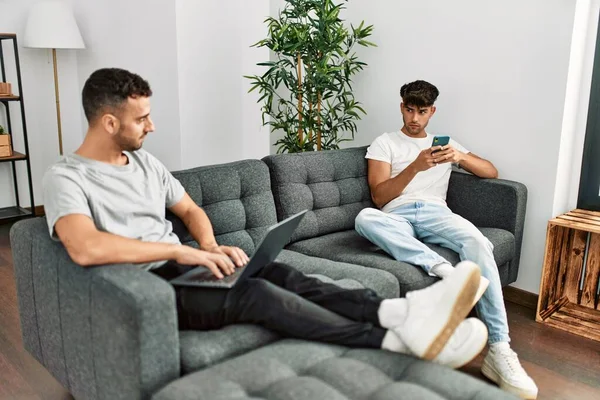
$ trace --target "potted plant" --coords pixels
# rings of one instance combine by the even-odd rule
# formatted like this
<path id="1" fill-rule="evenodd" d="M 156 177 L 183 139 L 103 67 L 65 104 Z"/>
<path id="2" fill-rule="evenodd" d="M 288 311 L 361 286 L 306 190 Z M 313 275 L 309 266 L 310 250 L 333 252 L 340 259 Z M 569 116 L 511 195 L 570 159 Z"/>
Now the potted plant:
<path id="1" fill-rule="evenodd" d="M 286 5 L 276 18 L 270 17 L 265 20 L 268 26 L 268 37 L 256 43 L 252 47 L 268 47 L 276 60 L 256 64 L 269 68 L 262 76 L 245 76 L 251 80 L 250 92 L 257 90 L 260 94 L 259 103 L 263 102 L 262 111 L 263 125 L 270 125 L 272 132 L 283 131 L 284 136 L 275 142 L 278 152 L 297 152 L 339 148 L 339 143 L 353 139 L 356 131 L 356 122 L 365 111 L 355 99 L 352 89 L 352 77 L 365 67 L 366 63 L 359 61 L 354 51 L 356 45 L 368 47 L 376 45 L 366 40 L 372 33 L 373 25 L 365 26 L 364 21 L 357 27 L 351 26 L 348 30 L 339 14 L 345 7 L 341 4 L 335 4 L 333 0 L 286 0 Z M 344 137 L 348 132 L 352 138 Z"/>
<path id="2" fill-rule="evenodd" d="M 0 157 L 9 157 L 13 155 L 11 144 L 10 135 L 5 130 L 1 124 L 0 126 Z"/>

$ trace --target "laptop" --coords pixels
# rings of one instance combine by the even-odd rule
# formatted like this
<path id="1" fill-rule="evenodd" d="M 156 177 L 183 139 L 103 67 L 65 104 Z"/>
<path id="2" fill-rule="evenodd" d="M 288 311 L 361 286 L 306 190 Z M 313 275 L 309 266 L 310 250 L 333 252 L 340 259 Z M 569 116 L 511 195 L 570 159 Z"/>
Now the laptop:
<path id="1" fill-rule="evenodd" d="M 170 281 L 171 284 L 179 286 L 187 286 L 228 289 L 234 286 L 238 283 L 254 275 L 258 272 L 265 266 L 274 261 L 280 252 L 290 239 L 293 233 L 308 210 L 304 210 L 272 226 L 268 229 L 266 234 L 249 261 L 243 268 L 236 268 L 234 273 L 219 280 L 207 267 L 199 266 L 177 277 Z"/>

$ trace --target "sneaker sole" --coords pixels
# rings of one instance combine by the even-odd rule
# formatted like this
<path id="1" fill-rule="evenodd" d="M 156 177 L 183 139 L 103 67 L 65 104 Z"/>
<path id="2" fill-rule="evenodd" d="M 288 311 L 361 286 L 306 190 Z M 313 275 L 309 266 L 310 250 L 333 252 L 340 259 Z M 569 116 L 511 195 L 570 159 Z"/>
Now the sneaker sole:
<path id="1" fill-rule="evenodd" d="M 537 391 L 534 393 L 526 391 L 520 388 L 514 386 L 504 380 L 500 375 L 494 368 L 484 361 L 482 366 L 481 371 L 484 376 L 492 381 L 498 385 L 501 389 L 506 391 L 519 397 L 526 400 L 533 400 L 537 399 Z"/>
<path id="2" fill-rule="evenodd" d="M 473 300 L 478 289 L 480 281 L 480 273 L 479 268 L 476 264 L 469 262 L 461 262 L 456 267 L 455 271 L 448 280 L 456 281 L 460 282 L 460 287 L 457 289 L 458 293 L 457 297 L 455 292 L 445 294 L 446 300 L 439 303 L 446 306 L 440 309 L 438 315 L 446 316 L 446 321 L 439 321 L 434 314 L 430 320 L 430 323 L 424 328 L 424 332 L 440 332 L 435 336 L 428 341 L 424 340 L 425 343 L 431 343 L 421 352 L 415 352 L 421 354 L 421 358 L 428 360 L 433 360 L 441 351 L 459 324 L 463 321 L 470 311 L 472 307 Z"/>
<path id="3" fill-rule="evenodd" d="M 488 331 L 485 325 L 482 323 L 476 325 L 480 333 L 479 335 L 476 334 L 473 336 L 478 337 L 478 335 L 481 339 L 480 342 L 475 344 L 475 347 L 471 348 L 469 352 L 466 352 L 465 356 L 459 360 L 455 360 L 455 362 L 446 364 L 445 365 L 451 368 L 455 369 L 460 368 L 469 363 L 474 359 L 482 352 L 485 347 L 487 343 L 488 337 Z"/>

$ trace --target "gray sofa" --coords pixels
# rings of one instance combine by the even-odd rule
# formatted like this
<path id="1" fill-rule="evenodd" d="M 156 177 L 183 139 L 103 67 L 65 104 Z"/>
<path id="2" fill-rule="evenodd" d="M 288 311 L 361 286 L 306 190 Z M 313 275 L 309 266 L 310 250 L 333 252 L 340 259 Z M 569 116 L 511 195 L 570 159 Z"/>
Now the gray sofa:
<path id="1" fill-rule="evenodd" d="M 462 373 L 408 356 L 370 349 L 351 349 L 340 346 L 281 338 L 260 326 L 234 325 L 215 331 L 182 331 L 178 329 L 173 287 L 163 280 L 131 265 L 113 265 L 84 269 L 73 263 L 62 245 L 49 239 L 45 219 L 39 218 L 17 222 L 10 230 L 24 346 L 77 399 L 381 399 L 500 399 L 512 397 L 490 385 Z M 355 216 L 363 208 L 371 205 L 366 179 L 365 147 L 309 154 L 268 156 L 263 160 L 250 160 L 174 172 L 191 196 L 210 216 L 219 243 L 240 246 L 250 254 L 269 226 L 304 207 L 310 210 L 289 244 L 278 258 L 302 271 L 346 287 L 368 287 L 385 297 L 393 297 L 434 282 L 419 269 L 393 260 L 361 238 L 353 230 Z M 448 201 L 454 210 L 474 222 L 492 240 L 504 285 L 516 280 L 525 209 L 526 189 L 522 184 L 499 180 L 483 180 L 453 172 Z M 179 219 L 166 213 L 183 243 L 196 246 Z M 439 248 L 435 249 L 456 262 L 456 255 Z"/>
<path id="2" fill-rule="evenodd" d="M 356 264 L 389 272 L 397 278 L 401 295 L 408 291 L 428 286 L 438 279 L 429 276 L 421 269 L 408 264 L 395 261 L 384 252 L 357 234 L 354 228 L 355 217 L 364 207 L 373 207 L 367 181 L 366 146 L 330 152 L 320 152 L 300 154 L 273 155 L 264 159 L 271 171 L 271 184 L 279 221 L 303 209 L 311 210 L 296 231 L 288 249 L 316 257 Z M 503 287 L 517 280 L 527 197 L 526 187 L 520 183 L 504 180 L 483 180 L 466 173 L 452 172 L 447 200 L 448 205 L 453 211 L 474 223 L 494 245 L 494 252 Z M 452 251 L 432 245 L 433 249 L 455 264 L 459 261 L 458 255 Z"/>

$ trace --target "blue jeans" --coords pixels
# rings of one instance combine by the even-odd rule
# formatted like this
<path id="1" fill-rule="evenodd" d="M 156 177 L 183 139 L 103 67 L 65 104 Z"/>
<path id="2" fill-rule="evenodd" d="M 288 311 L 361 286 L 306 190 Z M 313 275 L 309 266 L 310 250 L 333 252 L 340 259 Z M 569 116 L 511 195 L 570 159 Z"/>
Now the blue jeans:
<path id="1" fill-rule="evenodd" d="M 482 275 L 491 282 L 476 307 L 479 316 L 488 328 L 490 344 L 502 341 L 509 341 L 509 330 L 498 269 L 493 254 L 493 245 L 471 222 L 454 213 L 445 205 L 433 203 L 414 202 L 405 204 L 387 213 L 373 208 L 362 209 L 355 221 L 355 228 L 359 234 L 384 250 L 397 260 L 419 266 L 432 276 L 431 269 L 438 264 L 449 262 L 423 243 L 438 245 L 452 250 L 459 254 L 461 260 L 471 260 L 480 266 Z"/>

